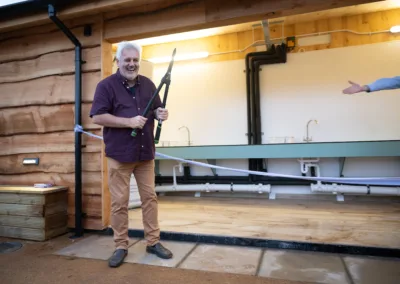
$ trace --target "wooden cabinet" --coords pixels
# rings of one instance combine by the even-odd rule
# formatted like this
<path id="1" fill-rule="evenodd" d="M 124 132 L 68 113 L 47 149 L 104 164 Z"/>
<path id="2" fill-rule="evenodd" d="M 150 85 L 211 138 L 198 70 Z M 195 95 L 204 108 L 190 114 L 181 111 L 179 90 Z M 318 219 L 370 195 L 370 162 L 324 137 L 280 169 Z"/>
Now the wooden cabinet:
<path id="1" fill-rule="evenodd" d="M 68 212 L 67 214 L 68 204 L 68 187 L 35 188 L 26 186 L 3 186 L 0 186 L 0 236 L 23 239 L 40 241 L 44 241 L 63 234 L 67 232 Z"/>

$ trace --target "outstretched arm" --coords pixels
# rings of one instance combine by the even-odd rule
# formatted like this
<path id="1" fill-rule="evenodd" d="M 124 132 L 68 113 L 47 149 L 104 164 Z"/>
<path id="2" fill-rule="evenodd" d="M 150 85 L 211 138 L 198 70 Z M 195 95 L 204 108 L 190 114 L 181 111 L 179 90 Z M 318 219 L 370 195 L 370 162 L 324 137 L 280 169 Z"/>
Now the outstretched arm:
<path id="1" fill-rule="evenodd" d="M 344 95 L 345 94 L 353 94 L 361 92 L 373 92 L 385 90 L 394 89 L 400 88 L 400 76 L 396 76 L 398 77 L 387 78 L 383 78 L 379 79 L 373 83 L 362 86 L 358 84 L 351 81 L 348 82 L 352 85 L 351 86 L 343 90 Z"/>
<path id="2" fill-rule="evenodd" d="M 383 78 L 376 81 L 368 85 L 369 91 L 370 92 L 372 92 L 384 90 L 395 89 L 400 88 L 400 76 L 396 76 L 398 77 L 388 78 Z"/>

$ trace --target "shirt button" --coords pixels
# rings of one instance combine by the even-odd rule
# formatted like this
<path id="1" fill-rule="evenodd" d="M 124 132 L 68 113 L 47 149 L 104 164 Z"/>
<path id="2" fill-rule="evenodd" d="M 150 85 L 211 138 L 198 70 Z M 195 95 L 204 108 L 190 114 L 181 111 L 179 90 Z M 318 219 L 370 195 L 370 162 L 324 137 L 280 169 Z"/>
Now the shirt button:
<path id="1" fill-rule="evenodd" d="M 132 98 L 135 99 L 135 97 Z"/>
<path id="2" fill-rule="evenodd" d="M 142 149 L 144 147 L 142 144 Z"/>
<path id="3" fill-rule="evenodd" d="M 144 135 L 144 133 L 141 134 Z"/>
<path id="4" fill-rule="evenodd" d="M 140 108 L 137 109 L 140 110 Z"/>

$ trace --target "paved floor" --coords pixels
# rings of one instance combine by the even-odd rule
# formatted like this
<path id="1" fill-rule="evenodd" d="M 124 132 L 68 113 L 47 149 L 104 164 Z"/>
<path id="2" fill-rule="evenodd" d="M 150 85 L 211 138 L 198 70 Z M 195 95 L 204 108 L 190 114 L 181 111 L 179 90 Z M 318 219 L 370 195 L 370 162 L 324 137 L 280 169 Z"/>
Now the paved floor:
<path id="1" fill-rule="evenodd" d="M 282 250 L 226 246 L 166 241 L 162 243 L 174 252 L 174 259 L 164 260 L 145 252 L 145 242 L 140 239 L 131 239 L 126 263 L 136 263 L 148 265 L 215 272 L 230 273 L 299 281 L 314 283 L 337 283 L 394 284 L 400 283 L 400 259 L 389 259 L 340 255 L 335 254 L 315 253 Z M 114 249 L 112 237 L 108 236 L 92 235 L 76 242 L 75 243 L 55 252 L 55 254 L 64 256 L 105 260 L 109 258 Z"/>

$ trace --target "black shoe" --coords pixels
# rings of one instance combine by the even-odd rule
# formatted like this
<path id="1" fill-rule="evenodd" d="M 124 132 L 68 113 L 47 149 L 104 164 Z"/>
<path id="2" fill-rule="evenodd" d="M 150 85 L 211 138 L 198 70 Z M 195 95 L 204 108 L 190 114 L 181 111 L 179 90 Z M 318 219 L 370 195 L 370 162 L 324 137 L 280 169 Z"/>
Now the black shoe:
<path id="1" fill-rule="evenodd" d="M 169 259 L 173 257 L 173 255 L 171 251 L 170 251 L 161 244 L 162 243 L 158 243 L 153 246 L 147 246 L 146 249 L 147 252 L 150 253 L 154 254 L 161 258 L 165 259 Z"/>
<path id="2" fill-rule="evenodd" d="M 127 254 L 128 253 L 127 250 L 123 249 L 117 249 L 109 259 L 109 266 L 112 267 L 118 267 L 121 265 Z"/>

